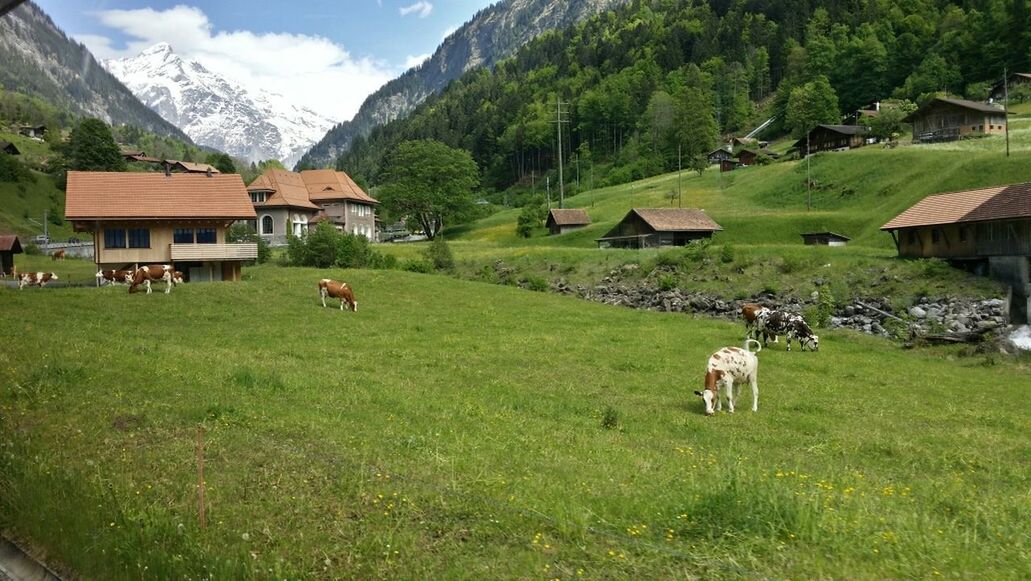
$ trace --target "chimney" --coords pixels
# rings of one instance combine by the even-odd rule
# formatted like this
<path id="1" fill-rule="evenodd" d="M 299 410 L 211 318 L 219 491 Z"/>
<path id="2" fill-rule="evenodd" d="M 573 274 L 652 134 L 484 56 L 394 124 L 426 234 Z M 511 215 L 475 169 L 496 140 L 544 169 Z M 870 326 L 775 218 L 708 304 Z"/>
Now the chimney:
<path id="1" fill-rule="evenodd" d="M 213 175 L 211 166 L 209 165 L 206 170 L 206 176 L 210 179 Z"/>
<path id="2" fill-rule="evenodd" d="M 164 172 L 166 177 L 170 177 L 171 175 L 171 166 L 168 162 L 167 159 L 164 164 Z"/>

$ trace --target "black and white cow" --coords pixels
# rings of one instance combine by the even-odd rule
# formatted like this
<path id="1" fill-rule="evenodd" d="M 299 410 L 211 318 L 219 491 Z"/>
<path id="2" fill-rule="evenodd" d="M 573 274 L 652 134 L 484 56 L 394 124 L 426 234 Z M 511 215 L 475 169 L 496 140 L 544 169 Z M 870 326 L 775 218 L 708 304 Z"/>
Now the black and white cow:
<path id="1" fill-rule="evenodd" d="M 757 326 L 763 336 L 764 346 L 771 337 L 775 338 L 780 335 L 786 336 L 787 350 L 791 352 L 791 345 L 792 339 L 797 339 L 803 351 L 808 350 L 819 351 L 819 337 L 813 333 L 811 328 L 800 315 L 773 310 L 768 310 L 758 315 L 759 319 Z"/>

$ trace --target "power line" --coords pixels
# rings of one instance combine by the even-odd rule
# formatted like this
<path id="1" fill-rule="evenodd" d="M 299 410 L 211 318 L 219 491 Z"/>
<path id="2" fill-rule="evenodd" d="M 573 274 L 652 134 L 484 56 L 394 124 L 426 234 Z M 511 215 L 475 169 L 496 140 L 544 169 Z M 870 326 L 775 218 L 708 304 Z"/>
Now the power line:
<path id="1" fill-rule="evenodd" d="M 567 102 L 562 102 L 560 97 L 556 95 L 556 120 L 552 122 L 555 123 L 557 128 L 558 140 L 559 182 L 559 207 L 564 209 L 564 191 L 563 162 L 562 125 L 569 123 L 568 116 L 568 110 L 562 108 L 567 107 L 571 104 Z"/>

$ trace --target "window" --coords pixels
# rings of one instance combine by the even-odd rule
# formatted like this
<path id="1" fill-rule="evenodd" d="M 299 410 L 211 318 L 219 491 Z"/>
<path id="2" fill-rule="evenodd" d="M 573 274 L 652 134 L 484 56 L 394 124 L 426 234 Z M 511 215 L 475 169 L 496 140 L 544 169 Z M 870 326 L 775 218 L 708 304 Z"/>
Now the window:
<path id="1" fill-rule="evenodd" d="M 176 244 L 194 244 L 194 229 L 175 229 L 173 235 L 173 242 Z"/>
<path id="2" fill-rule="evenodd" d="M 270 235 L 274 234 L 274 222 L 271 216 L 266 215 L 262 218 L 261 225 L 261 234 L 266 235 Z"/>
<path id="3" fill-rule="evenodd" d="M 128 229 L 128 244 L 129 248 L 150 248 L 150 233 L 149 229 L 143 228 Z"/>
<path id="4" fill-rule="evenodd" d="M 105 248 L 111 249 L 120 248 L 126 248 L 126 238 L 124 229 L 105 229 L 104 233 L 105 235 Z"/>
<path id="5" fill-rule="evenodd" d="M 253 203 L 264 203 L 267 199 L 267 193 L 263 192 L 250 192 L 250 196 Z"/>
<path id="6" fill-rule="evenodd" d="M 216 230 L 213 228 L 201 228 L 196 230 L 196 244 L 216 244 Z"/>

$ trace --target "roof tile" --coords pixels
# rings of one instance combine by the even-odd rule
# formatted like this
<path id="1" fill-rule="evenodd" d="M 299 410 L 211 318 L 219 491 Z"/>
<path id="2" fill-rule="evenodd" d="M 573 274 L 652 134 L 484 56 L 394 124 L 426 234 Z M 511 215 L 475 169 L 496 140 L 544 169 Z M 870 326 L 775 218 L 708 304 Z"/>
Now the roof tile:
<path id="1" fill-rule="evenodd" d="M 1022 218 L 1031 218 L 1031 182 L 997 187 L 933 195 L 925 198 L 882 226 L 881 230 L 887 230 L 955 223 L 974 222 Z"/>
<path id="2" fill-rule="evenodd" d="M 216 174 L 210 177 L 204 174 L 182 173 L 167 175 L 163 173 L 147 173 L 91 172 L 69 171 L 68 175 L 65 217 L 69 220 L 102 219 L 255 219 L 256 215 L 240 176 L 236 174 Z"/>

